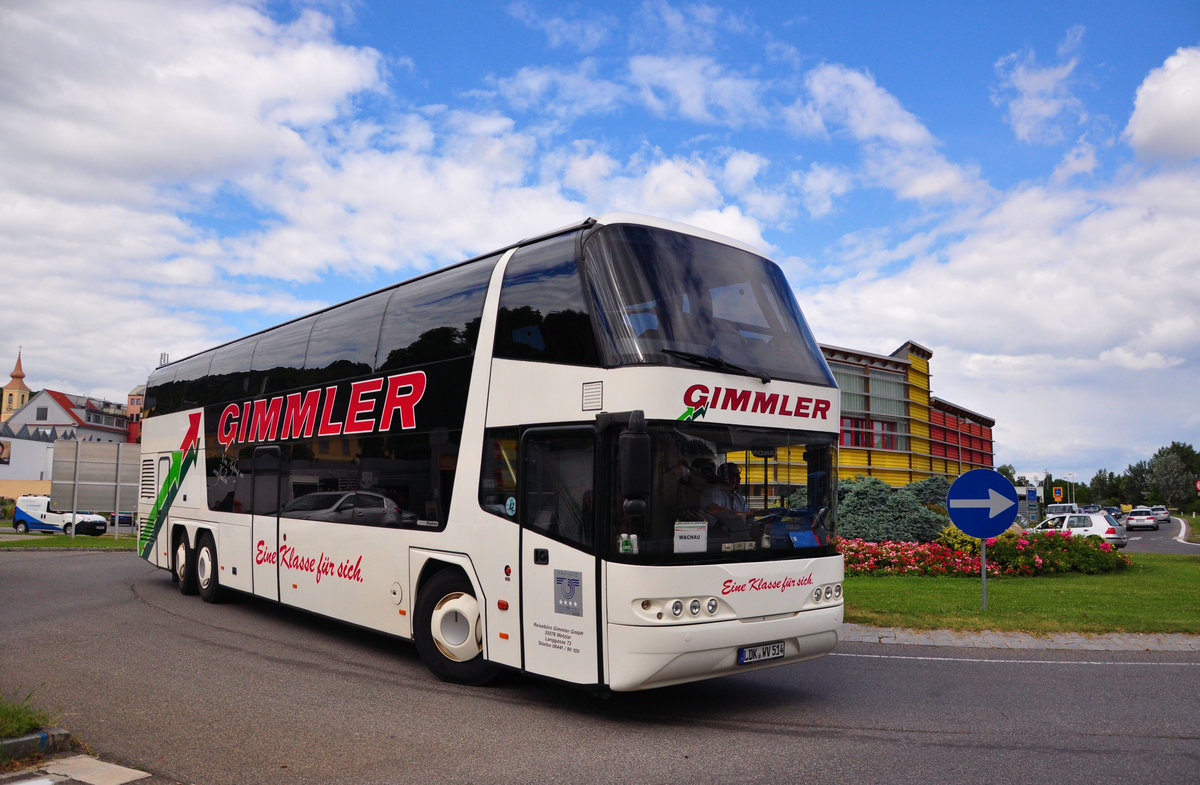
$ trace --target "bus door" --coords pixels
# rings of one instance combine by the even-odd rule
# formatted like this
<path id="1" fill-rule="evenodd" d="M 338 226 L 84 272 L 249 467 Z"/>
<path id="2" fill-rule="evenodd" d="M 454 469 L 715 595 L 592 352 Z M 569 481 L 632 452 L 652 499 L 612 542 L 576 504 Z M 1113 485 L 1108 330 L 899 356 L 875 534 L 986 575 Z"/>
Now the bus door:
<path id="1" fill-rule="evenodd" d="M 267 446 L 255 448 L 252 461 L 253 472 L 251 540 L 253 549 L 253 591 L 255 595 L 275 600 L 279 599 L 278 565 L 280 492 L 281 480 L 287 467 L 280 446 Z"/>
<path id="2" fill-rule="evenodd" d="M 522 635 L 524 668 L 530 672 L 578 684 L 590 684 L 599 682 L 599 609 L 597 557 L 595 553 L 594 480 L 595 431 L 590 428 L 537 428 L 526 431 L 520 442 L 520 482 Z"/>

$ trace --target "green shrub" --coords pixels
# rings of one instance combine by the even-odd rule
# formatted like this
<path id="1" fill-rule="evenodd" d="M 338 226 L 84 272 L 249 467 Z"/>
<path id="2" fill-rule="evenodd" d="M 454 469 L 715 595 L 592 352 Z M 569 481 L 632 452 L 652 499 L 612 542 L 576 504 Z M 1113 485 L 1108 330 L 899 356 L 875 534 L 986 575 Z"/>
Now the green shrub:
<path id="1" fill-rule="evenodd" d="M 905 489 L 912 493 L 922 504 L 939 508 L 944 511 L 951 483 L 944 477 L 939 475 L 907 485 Z"/>
<path id="2" fill-rule="evenodd" d="M 927 543 L 934 540 L 946 524 L 946 518 L 925 506 L 914 494 L 906 489 L 893 489 L 880 479 L 860 477 L 839 484 L 838 534 L 843 537 L 877 542 L 898 541 Z"/>
<path id="3" fill-rule="evenodd" d="M 953 550 L 973 556 L 980 556 L 980 540 L 965 533 L 952 523 L 948 523 L 941 531 L 935 541 Z"/>

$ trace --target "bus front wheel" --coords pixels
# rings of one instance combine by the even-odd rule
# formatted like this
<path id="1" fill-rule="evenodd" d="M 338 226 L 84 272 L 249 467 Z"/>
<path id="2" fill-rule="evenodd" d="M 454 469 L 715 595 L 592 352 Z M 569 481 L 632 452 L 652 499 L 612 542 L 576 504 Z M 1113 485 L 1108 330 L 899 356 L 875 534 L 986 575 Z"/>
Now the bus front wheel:
<path id="1" fill-rule="evenodd" d="M 496 667 L 484 659 L 482 652 L 482 625 L 481 610 L 470 583 L 464 574 L 454 569 L 446 569 L 435 574 L 421 588 L 416 600 L 414 637 L 419 655 L 433 674 L 443 681 L 475 685 L 485 684 L 495 676 Z"/>

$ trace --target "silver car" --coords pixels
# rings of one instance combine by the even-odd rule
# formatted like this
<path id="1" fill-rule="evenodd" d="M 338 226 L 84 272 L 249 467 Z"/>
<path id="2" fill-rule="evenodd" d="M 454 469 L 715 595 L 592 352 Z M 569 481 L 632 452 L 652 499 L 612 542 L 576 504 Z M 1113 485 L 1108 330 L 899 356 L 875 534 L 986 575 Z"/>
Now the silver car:
<path id="1" fill-rule="evenodd" d="M 1159 529 L 1159 523 L 1154 513 L 1151 509 L 1142 507 L 1132 509 L 1125 520 L 1124 526 L 1131 531 L 1137 528 Z"/>
<path id="2" fill-rule="evenodd" d="M 1128 536 L 1125 528 L 1107 513 L 1086 513 L 1079 512 L 1051 516 L 1036 526 L 1032 531 L 1059 531 L 1068 533 L 1072 536 L 1086 537 L 1091 536 L 1098 536 L 1115 548 L 1124 548 L 1128 542 Z"/>
<path id="3" fill-rule="evenodd" d="M 1155 505 L 1150 508 L 1154 513 L 1156 521 L 1161 522 L 1170 523 L 1170 514 L 1167 508 L 1162 505 Z"/>

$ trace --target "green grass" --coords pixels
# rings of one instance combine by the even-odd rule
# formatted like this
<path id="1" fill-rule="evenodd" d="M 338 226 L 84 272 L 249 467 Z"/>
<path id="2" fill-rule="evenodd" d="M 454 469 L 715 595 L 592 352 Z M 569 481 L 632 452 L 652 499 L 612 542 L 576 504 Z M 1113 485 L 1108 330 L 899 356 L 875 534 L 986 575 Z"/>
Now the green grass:
<path id="1" fill-rule="evenodd" d="M 845 580 L 845 621 L 867 625 L 927 629 L 1022 631 L 1037 634 L 1072 632 L 1100 634 L 1108 632 L 1200 634 L 1200 556 L 1164 554 L 1132 554 L 1133 566 L 1123 571 L 1102 575 L 1069 574 L 1026 578 L 990 578 L 987 583 L 987 611 L 982 610 L 982 588 L 980 579 L 948 577 L 848 576 Z"/>
<path id="2" fill-rule="evenodd" d="M 98 536 L 78 535 L 73 538 L 64 534 L 40 534 L 9 540 L 0 540 L 0 549 L 49 548 L 83 548 L 100 550 L 136 551 L 137 539 L 129 533 L 123 533 L 115 540 L 111 534 Z"/>
<path id="3" fill-rule="evenodd" d="M 48 714 L 32 707 L 29 702 L 32 695 L 28 695 L 23 699 L 19 700 L 11 699 L 5 696 L 0 696 L 0 738 L 9 738 L 18 737 L 33 732 L 49 725 L 51 720 Z"/>

